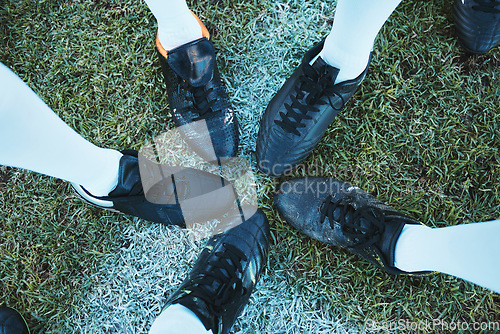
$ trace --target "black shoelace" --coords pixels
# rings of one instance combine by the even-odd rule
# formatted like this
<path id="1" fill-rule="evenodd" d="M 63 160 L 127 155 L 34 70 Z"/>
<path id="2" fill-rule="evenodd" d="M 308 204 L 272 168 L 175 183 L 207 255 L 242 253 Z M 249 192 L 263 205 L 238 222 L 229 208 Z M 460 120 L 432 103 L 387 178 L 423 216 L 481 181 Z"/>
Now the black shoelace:
<path id="1" fill-rule="evenodd" d="M 328 216 L 330 226 L 334 229 L 335 221 L 340 224 L 342 233 L 348 238 L 348 247 L 357 248 L 363 248 L 377 242 L 380 238 L 385 228 L 385 216 L 380 209 L 369 206 L 363 206 L 356 208 L 355 205 L 356 199 L 351 196 L 347 196 L 337 201 L 332 201 L 333 197 L 329 194 L 320 207 L 321 216 L 319 221 L 323 224 Z M 334 213 L 338 208 L 339 216 L 335 220 Z"/>
<path id="2" fill-rule="evenodd" d="M 187 90 L 191 92 L 193 96 L 193 103 L 192 107 L 196 108 L 193 111 L 199 115 L 195 120 L 205 119 L 213 111 L 213 107 L 217 99 L 216 94 L 211 94 L 214 92 L 214 88 L 210 81 L 206 86 L 199 87 L 195 87 L 191 86 L 184 82 L 184 86 Z"/>
<path id="3" fill-rule="evenodd" d="M 475 0 L 473 1 L 477 4 L 472 6 L 472 9 L 488 13 L 500 14 L 500 1 L 498 0 Z"/>
<path id="4" fill-rule="evenodd" d="M 242 296 L 247 293 L 246 288 L 243 287 L 241 278 L 242 268 L 241 260 L 245 261 L 248 259 L 243 252 L 233 245 L 224 243 L 224 251 L 217 252 L 218 260 L 211 262 L 213 268 L 210 272 L 204 273 L 204 275 L 193 279 L 192 284 L 198 286 L 195 295 L 206 302 L 212 313 L 219 317 L 224 311 L 225 305 L 237 298 Z M 218 289 L 213 290 L 214 282 L 219 283 Z"/>
<path id="5" fill-rule="evenodd" d="M 312 118 L 311 114 L 319 111 L 318 107 L 327 103 L 320 99 L 326 95 L 329 103 L 332 108 L 336 110 L 341 110 L 344 106 L 345 102 L 342 96 L 334 90 L 334 83 L 335 77 L 332 78 L 331 72 L 335 69 L 326 65 L 319 70 L 314 69 L 310 64 L 303 65 L 303 75 L 298 79 L 299 83 L 295 88 L 296 95 L 291 97 L 291 104 L 284 104 L 288 113 L 280 112 L 281 120 L 275 120 L 275 123 L 287 132 L 300 136 L 300 132 L 296 128 L 306 127 L 301 121 Z M 331 95 L 337 95 L 341 100 L 341 105 L 335 107 L 331 99 Z"/>

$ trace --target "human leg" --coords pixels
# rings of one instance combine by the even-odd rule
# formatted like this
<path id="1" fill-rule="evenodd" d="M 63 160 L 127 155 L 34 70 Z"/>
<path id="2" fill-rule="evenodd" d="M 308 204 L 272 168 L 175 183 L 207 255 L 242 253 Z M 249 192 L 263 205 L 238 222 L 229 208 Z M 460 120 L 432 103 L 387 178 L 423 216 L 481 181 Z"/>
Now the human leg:
<path id="1" fill-rule="evenodd" d="M 373 42 L 381 27 L 401 0 L 372 1 L 368 0 L 339 0 L 331 33 L 326 39 L 315 46 L 305 54 L 301 64 L 269 103 L 261 121 L 256 150 L 256 156 L 259 169 L 265 174 L 273 176 L 281 176 L 292 170 L 309 156 L 331 123 L 353 95 L 367 74 Z"/>
<path id="2" fill-rule="evenodd" d="M 437 271 L 461 278 L 494 291 L 500 293 L 500 253 L 500 220 L 486 222 L 463 224 L 439 228 L 431 228 L 421 225 L 405 225 L 399 237 L 395 247 L 395 258 L 394 265 L 404 271 Z"/>
<path id="3" fill-rule="evenodd" d="M 397 211 L 358 188 L 339 180 L 324 178 L 301 178 L 288 181 L 281 185 L 281 191 L 273 198 L 278 209 L 284 219 L 301 232 L 315 239 L 328 244 L 341 247 L 365 259 L 392 274 L 427 275 L 437 271 L 459 277 L 500 293 L 500 261 L 497 255 L 500 250 L 500 220 L 483 223 L 466 224 L 442 228 L 429 228 Z"/>
<path id="4" fill-rule="evenodd" d="M 374 41 L 376 37 L 383 25 L 401 1 L 402 0 L 384 0 L 380 1 L 364 0 L 338 0 L 335 12 L 334 19 L 331 31 L 326 40 L 320 55 L 329 65 L 339 69 L 339 73 L 336 78 L 336 83 L 352 79 L 358 76 L 364 71 L 368 64 Z"/>
<path id="5" fill-rule="evenodd" d="M 227 334 L 246 304 L 257 282 L 266 262 L 270 236 L 269 225 L 265 214 L 259 209 L 252 217 L 235 227 L 211 238 L 200 255 L 193 268 L 179 288 L 169 299 L 166 307 L 152 325 L 150 334 L 169 334 L 188 333 L 187 330 L 193 330 L 192 334 Z M 178 320 L 184 320 L 189 323 L 186 330 L 176 327 L 184 324 Z"/>
<path id="6" fill-rule="evenodd" d="M 165 309 L 155 320 L 148 334 L 212 334 L 212 330 L 207 330 L 199 318 L 193 312 L 183 305 L 178 304 L 174 304 Z"/>
<path id="7" fill-rule="evenodd" d="M 171 50 L 182 45 L 200 38 L 202 37 L 202 30 L 196 19 L 192 14 L 187 5 L 185 0 L 144 0 L 157 20 L 158 28 L 158 37 L 161 44 L 166 50 Z"/>
<path id="8" fill-rule="evenodd" d="M 189 129 L 181 132 L 185 137 L 186 141 L 198 152 L 209 152 L 210 160 L 217 160 L 217 158 L 235 156 L 238 148 L 239 141 L 238 124 L 236 116 L 220 76 L 216 61 L 215 49 L 210 38 L 210 34 L 203 24 L 188 8 L 185 0 L 164 1 L 160 0 L 145 0 L 158 22 L 158 31 L 156 45 L 165 82 L 171 113 L 175 126 Z"/>
<path id="9" fill-rule="evenodd" d="M 4 65 L 0 63 L 0 164 L 29 170 L 69 181 L 80 196 L 89 203 L 99 207 L 135 216 L 155 222 L 185 226 L 179 203 L 157 204 L 148 202 L 145 198 L 139 171 L 137 152 L 127 150 L 125 155 L 115 150 L 100 148 L 87 141 L 68 126 L 19 78 Z"/>
<path id="10" fill-rule="evenodd" d="M 0 164 L 26 169 L 80 184 L 97 196 L 105 196 L 116 186 L 118 177 L 118 167 L 122 154 L 115 150 L 100 148 L 89 142 L 79 135 L 59 118 L 25 83 L 4 65 L 0 63 Z"/>

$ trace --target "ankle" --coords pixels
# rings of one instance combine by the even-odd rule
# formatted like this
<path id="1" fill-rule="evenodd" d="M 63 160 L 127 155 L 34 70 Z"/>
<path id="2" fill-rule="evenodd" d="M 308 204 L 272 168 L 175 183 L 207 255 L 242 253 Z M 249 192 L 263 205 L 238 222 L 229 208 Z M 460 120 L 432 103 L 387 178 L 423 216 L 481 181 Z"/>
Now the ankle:
<path id="1" fill-rule="evenodd" d="M 100 167 L 98 170 L 100 175 L 93 175 L 89 181 L 81 185 L 94 196 L 99 197 L 108 196 L 110 192 L 114 190 L 118 184 L 119 170 L 119 165 L 121 158 L 124 155 L 118 151 L 110 149 L 102 149 L 103 156 L 97 159 L 97 163 Z"/>
<path id="2" fill-rule="evenodd" d="M 348 49 L 337 43 L 329 35 L 325 42 L 322 50 L 319 54 L 326 63 L 334 67 L 339 69 L 339 73 L 336 79 L 335 83 L 339 83 L 345 81 L 354 79 L 364 72 L 369 62 L 371 53 L 371 49 Z"/>
<path id="3" fill-rule="evenodd" d="M 197 18 L 189 12 L 189 15 L 183 15 L 172 20 L 166 25 L 158 23 L 158 39 L 164 49 L 168 51 L 195 40 L 203 37 L 203 31 Z"/>
<path id="4" fill-rule="evenodd" d="M 173 304 L 164 309 L 161 313 L 155 320 L 148 334 L 162 333 L 175 334 L 195 334 L 204 333 L 211 334 L 213 331 L 207 331 L 200 319 L 191 310 L 180 304 Z"/>
<path id="5" fill-rule="evenodd" d="M 343 56 L 338 54 L 333 54 L 330 52 L 326 52 L 324 48 L 319 55 L 327 64 L 336 68 L 340 70 L 336 78 L 335 83 L 336 84 L 346 81 L 355 79 L 364 72 L 369 63 L 370 55 L 357 58 L 347 56 Z"/>
<path id="6" fill-rule="evenodd" d="M 432 251 L 433 229 L 424 225 L 420 225 L 407 224 L 403 228 L 395 246 L 394 262 L 394 266 L 399 269 L 408 272 L 429 271 L 434 269 L 430 268 L 428 259 L 433 256 Z"/>

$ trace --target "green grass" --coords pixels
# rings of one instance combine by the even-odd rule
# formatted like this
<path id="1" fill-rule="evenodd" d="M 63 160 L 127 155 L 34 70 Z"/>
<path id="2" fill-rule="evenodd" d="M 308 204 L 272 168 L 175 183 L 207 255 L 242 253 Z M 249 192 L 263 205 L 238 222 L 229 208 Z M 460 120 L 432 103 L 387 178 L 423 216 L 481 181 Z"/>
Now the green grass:
<path id="1" fill-rule="evenodd" d="M 485 56 L 465 56 L 455 41 L 450 1 L 441 0 L 423 3 L 403 2 L 378 36 L 368 77 L 311 156 L 294 174 L 335 177 L 355 184 L 429 226 L 440 227 L 498 218 L 500 207 L 500 53 L 497 49 Z M 173 292 L 195 260 L 200 244 L 192 244 L 182 232 L 89 207 L 77 200 L 66 183 L 25 171 L 0 166 L 0 303 L 20 309 L 35 333 L 144 333 L 162 306 L 163 294 Z M 18 74 L 66 123 L 95 145 L 117 149 L 138 148 L 153 137 L 172 127 L 166 96 L 154 48 L 155 20 L 142 1 L 15 1 L 3 0 L 0 9 L 0 60 Z M 441 319 L 445 321 L 500 321 L 500 298 L 496 294 L 462 280 L 440 274 L 426 278 L 392 277 L 345 251 L 323 245 L 299 234 L 280 218 L 271 203 L 278 181 L 259 175 L 261 203 L 272 224 L 273 241 L 267 268 L 248 307 L 233 330 L 242 333 L 327 333 L 362 329 L 368 319 L 380 321 Z M 241 155 L 251 158 L 260 119 L 269 100 L 296 67 L 305 51 L 329 32 L 334 4 L 315 1 L 251 1 L 204 0 L 190 4 L 211 31 L 218 53 L 218 63 L 241 123 Z"/>

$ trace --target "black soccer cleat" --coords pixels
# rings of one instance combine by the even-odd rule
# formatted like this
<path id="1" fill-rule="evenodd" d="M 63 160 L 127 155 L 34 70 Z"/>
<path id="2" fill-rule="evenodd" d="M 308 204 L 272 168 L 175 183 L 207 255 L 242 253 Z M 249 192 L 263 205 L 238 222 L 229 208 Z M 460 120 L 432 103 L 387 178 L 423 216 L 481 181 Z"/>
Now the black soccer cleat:
<path id="1" fill-rule="evenodd" d="M 353 253 L 376 265 L 391 274 L 421 275 L 433 274 L 429 272 L 407 272 L 400 270 L 394 266 L 395 245 L 405 224 L 420 224 L 420 223 L 398 212 L 362 190 L 349 184 L 330 178 L 308 177 L 291 180 L 283 183 L 278 194 L 274 198 L 274 202 L 279 212 L 284 219 L 299 231 L 312 238 L 327 244 L 344 248 Z"/>
<path id="2" fill-rule="evenodd" d="M 139 170 L 138 157 L 138 152 L 131 150 L 125 150 L 119 163 L 119 177 L 117 186 L 108 196 L 98 197 L 93 195 L 80 185 L 72 183 L 72 186 L 76 194 L 83 200 L 89 204 L 115 212 L 121 213 L 138 217 L 149 221 L 171 225 L 178 225 L 185 228 L 184 218 L 179 203 L 173 204 L 155 204 L 147 201 L 144 193 Z M 174 196 L 174 189 L 171 190 Z"/>
<path id="3" fill-rule="evenodd" d="M 155 163 L 144 157 L 142 161 L 138 158 L 138 152 L 133 150 L 124 150 L 119 163 L 118 178 L 118 185 L 107 196 L 99 197 L 93 195 L 82 186 L 74 183 L 71 184 L 77 195 L 86 202 L 92 205 L 115 212 L 126 214 L 154 222 L 169 225 L 177 225 L 185 228 L 187 216 L 188 226 L 194 222 L 199 223 L 219 218 L 223 216 L 233 208 L 236 202 L 235 192 L 232 184 L 218 175 L 192 168 Z M 140 174 L 145 175 L 148 179 L 142 180 Z"/>
<path id="4" fill-rule="evenodd" d="M 198 121 L 204 120 L 209 133 L 209 137 L 217 158 L 236 156 L 239 142 L 238 122 L 234 111 L 220 77 L 216 62 L 214 46 L 210 40 L 210 36 L 207 29 L 195 15 L 202 28 L 204 37 L 169 51 L 165 50 L 157 38 L 156 45 L 165 82 L 171 114 L 176 128 Z M 196 131 L 187 131 L 188 141 L 195 151 L 206 151 L 207 137 Z"/>
<path id="5" fill-rule="evenodd" d="M 484 54 L 500 44 L 500 0 L 455 0 L 453 13 L 458 40 L 462 47 L 468 52 L 476 54 Z"/>
<path id="6" fill-rule="evenodd" d="M 0 334 L 29 334 L 30 332 L 27 325 L 25 320 L 20 313 L 13 309 L 8 307 L 0 307 Z"/>
<path id="7" fill-rule="evenodd" d="M 180 304 L 186 307 L 196 314 L 207 330 L 212 330 L 212 334 L 227 334 L 246 305 L 263 269 L 267 258 L 270 234 L 268 220 L 260 208 L 252 217 L 235 227 L 211 238 L 208 242 L 191 271 L 178 289 L 168 300 L 166 307 L 175 304 Z"/>
<path id="8" fill-rule="evenodd" d="M 368 67 L 356 79 L 334 84 L 340 70 L 325 63 L 320 56 L 310 65 L 311 61 L 319 54 L 323 47 L 324 39 L 306 53 L 301 64 L 273 98 L 270 102 L 261 121 L 256 150 L 257 165 L 262 172 L 270 176 L 281 176 L 290 172 L 301 162 L 307 158 L 320 140 L 329 125 L 341 110 L 365 77 Z"/>

